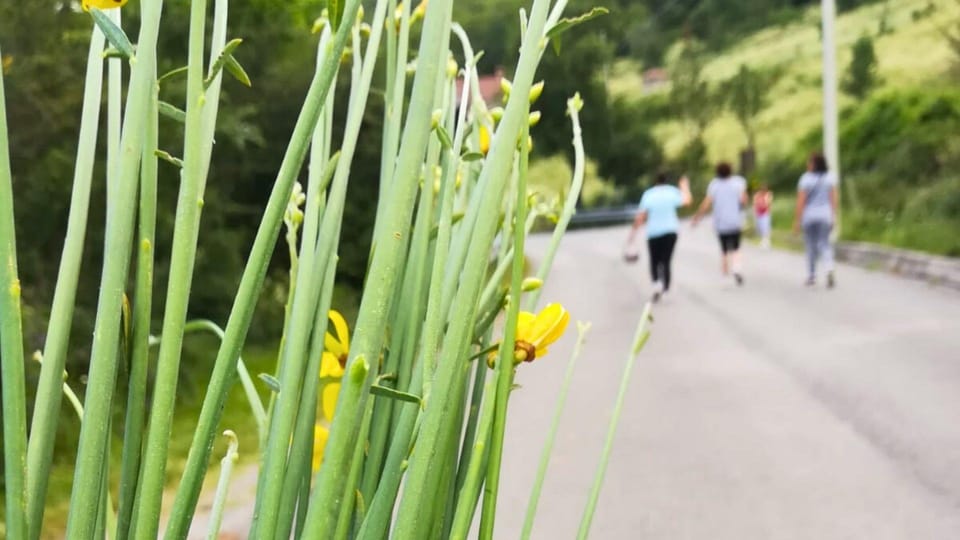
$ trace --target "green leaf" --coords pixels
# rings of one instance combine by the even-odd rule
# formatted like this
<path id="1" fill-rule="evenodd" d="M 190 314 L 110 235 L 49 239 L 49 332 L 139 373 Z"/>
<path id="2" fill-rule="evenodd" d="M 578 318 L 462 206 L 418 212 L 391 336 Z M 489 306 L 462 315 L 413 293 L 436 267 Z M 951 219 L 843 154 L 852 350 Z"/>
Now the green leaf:
<path id="1" fill-rule="evenodd" d="M 560 49 L 560 41 L 559 36 L 564 32 L 575 26 L 583 23 L 600 16 L 609 13 L 608 9 L 601 7 L 596 7 L 588 12 L 576 17 L 568 18 L 563 18 L 547 31 L 546 37 L 552 41 L 555 52 L 559 55 Z"/>
<path id="2" fill-rule="evenodd" d="M 105 49 L 102 55 L 104 59 L 119 58 L 126 58 L 126 56 L 119 50 L 114 47 L 110 46 Z"/>
<path id="3" fill-rule="evenodd" d="M 228 55 L 225 59 L 224 68 L 238 81 L 248 87 L 252 86 L 251 80 L 244 69 L 232 55 Z"/>
<path id="4" fill-rule="evenodd" d="M 242 39 L 233 39 L 226 44 L 216 60 L 211 66 L 208 74 L 204 82 L 204 89 L 208 88 L 218 74 L 219 75 L 228 59 L 242 42 Z"/>
<path id="5" fill-rule="evenodd" d="M 167 152 L 159 149 L 154 151 L 155 156 L 182 169 L 183 167 L 183 161 L 180 159 L 173 156 Z"/>
<path id="6" fill-rule="evenodd" d="M 332 29 L 338 29 L 342 19 L 345 7 L 345 2 L 342 0 L 327 0 L 327 10 Z"/>
<path id="7" fill-rule="evenodd" d="M 182 75 L 186 74 L 188 70 L 187 65 L 182 67 L 178 68 L 169 71 L 157 79 L 157 83 L 160 84 L 164 82 L 169 79 Z"/>
<path id="8" fill-rule="evenodd" d="M 122 29 L 118 26 L 105 14 L 100 10 L 94 7 L 89 10 L 94 21 L 111 45 L 125 57 L 132 61 L 135 57 L 135 51 L 133 46 L 129 39 Z"/>
<path id="9" fill-rule="evenodd" d="M 370 389 L 371 393 L 375 395 L 395 399 L 401 401 L 420 404 L 421 400 L 420 397 L 409 393 L 399 391 L 388 387 L 377 385 L 372 385 Z"/>
<path id="10" fill-rule="evenodd" d="M 276 393 L 280 393 L 280 386 L 279 382 L 276 377 L 273 376 L 266 373 L 259 373 L 258 377 L 272 392 Z"/>
<path id="11" fill-rule="evenodd" d="M 185 124 L 186 118 L 186 112 L 169 103 L 164 101 L 159 101 L 158 106 L 159 113 L 164 116 L 182 124 Z"/>
<path id="12" fill-rule="evenodd" d="M 452 149 L 453 145 L 452 140 L 447 132 L 443 127 L 438 125 L 435 130 L 443 148 L 446 150 Z"/>
<path id="13" fill-rule="evenodd" d="M 464 162 L 471 162 L 481 160 L 485 157 L 481 152 L 468 152 L 461 156 L 461 160 Z"/>

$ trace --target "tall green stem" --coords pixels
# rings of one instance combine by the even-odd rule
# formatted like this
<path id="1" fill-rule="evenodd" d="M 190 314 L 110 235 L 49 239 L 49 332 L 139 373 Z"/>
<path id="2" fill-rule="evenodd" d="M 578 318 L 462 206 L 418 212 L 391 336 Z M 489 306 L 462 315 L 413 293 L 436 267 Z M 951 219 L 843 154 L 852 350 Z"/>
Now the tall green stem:
<path id="1" fill-rule="evenodd" d="M 150 328 L 152 320 L 155 229 L 156 229 L 158 163 L 154 152 L 158 146 L 158 96 L 159 88 L 156 84 L 151 101 L 149 124 L 144 142 L 141 166 L 141 178 L 138 234 L 139 235 L 134 303 L 133 330 L 129 379 L 127 387 L 127 402 L 122 457 L 116 538 L 126 538 L 129 533 L 139 476 L 146 409 L 150 337 Z"/>
<path id="2" fill-rule="evenodd" d="M 464 353 L 472 336 L 474 319 L 488 253 L 498 226 L 497 217 L 519 136 L 528 121 L 529 93 L 536 66 L 542 51 L 544 25 L 549 1 L 535 0 L 528 30 L 523 43 L 512 95 L 484 166 L 479 182 L 485 191 L 475 194 L 478 205 L 468 210 L 475 215 L 465 217 L 465 221 L 476 220 L 476 229 L 470 242 L 463 274 L 453 304 L 449 327 L 442 349 L 448 361 L 439 363 L 434 376 L 433 390 L 425 407 L 420 437 L 415 451 L 410 461 L 410 469 L 400 506 L 395 534 L 400 540 L 421 538 L 426 526 L 416 507 L 435 490 L 442 473 L 437 454 L 446 435 L 448 418 L 458 405 L 466 378 L 463 373 L 467 366 L 458 355 Z"/>
<path id="3" fill-rule="evenodd" d="M 31 525 L 29 539 L 39 538 L 42 523 L 54 441 L 61 403 L 61 386 L 71 328 L 86 229 L 99 119 L 103 73 L 102 53 L 105 41 L 102 33 L 95 25 L 91 34 L 77 153 L 68 222 L 52 306 L 48 331 L 43 354 L 45 361 L 42 365 L 34 405 L 27 456 L 27 511 Z"/>
<path id="4" fill-rule="evenodd" d="M 417 190 L 422 158 L 430 131 L 431 113 L 434 101 L 434 85 L 439 67 L 440 51 L 445 50 L 448 36 L 444 34 L 445 24 L 451 13 L 451 0 L 441 0 L 432 4 L 427 13 L 421 43 L 421 56 L 411 96 L 411 103 L 391 191 L 391 204 L 384 210 L 383 225 L 377 228 L 373 256 L 356 326 L 356 330 L 347 366 L 348 373 L 356 369 L 354 364 L 361 361 L 370 363 L 370 370 L 362 385 L 343 385 L 323 465 L 318 474 L 308 513 L 304 538 L 317 538 L 335 528 L 344 485 L 350 472 L 356 442 L 363 424 L 362 419 L 371 384 L 379 369 L 379 359 L 396 279 L 406 243 L 402 231 L 408 230 Z"/>
<path id="5" fill-rule="evenodd" d="M 236 362 L 250 326 L 254 310 L 267 270 L 294 182 L 305 157 L 310 139 L 333 79 L 350 33 L 350 25 L 341 25 L 333 42 L 332 52 L 316 70 L 279 171 L 253 245 L 225 331 L 225 336 L 218 353 L 180 485 L 176 496 L 165 538 L 185 538 L 194 512 L 225 400 L 236 375 Z M 346 7 L 344 18 L 354 19 L 360 4 L 360 0 L 351 0 Z"/>
<path id="6" fill-rule="evenodd" d="M 549 463 L 559 424 L 573 377 L 574 370 L 577 360 L 581 354 L 586 335 L 590 325 L 578 323 L 578 339 L 570 358 L 555 408 L 554 417 L 549 430 L 547 439 L 542 450 L 540 461 L 528 505 L 521 535 L 522 540 L 528 539 L 531 534 L 543 483 Z"/>
<path id="7" fill-rule="evenodd" d="M 650 335 L 650 328 L 652 305 L 648 303 L 645 308 L 638 324 L 632 347 L 625 366 L 604 446 L 594 481 L 581 522 L 577 537 L 578 540 L 586 540 L 592 521 L 603 483 L 615 435 L 634 364 Z"/>
<path id="8" fill-rule="evenodd" d="M 140 539 L 155 539 L 157 535 L 169 443 L 169 435 L 173 417 L 183 337 L 193 273 L 207 171 L 205 145 L 212 145 L 212 137 L 207 137 L 204 109 L 220 98 L 214 91 L 205 93 L 203 60 L 206 17 L 206 0 L 192 0 L 188 50 L 187 96 L 184 158 L 174 231 L 168 284 L 149 424 L 142 467 L 142 481 L 134 537 Z"/>
<path id="9" fill-rule="evenodd" d="M 25 487 L 27 442 L 26 429 L 26 406 L 20 285 L 17 269 L 12 183 L 3 79 L 0 72 L 0 368 L 2 375 L 2 398 L 4 446 L 4 474 L 6 498 L 6 534 L 11 538 L 26 538 L 29 530 L 26 512 Z"/>
<path id="10" fill-rule="evenodd" d="M 480 529 L 480 538 L 486 540 L 493 539 L 497 501 L 508 405 L 515 372 L 513 361 L 516 333 L 516 326 L 520 309 L 525 263 L 525 254 L 524 250 L 526 234 L 524 226 L 528 211 L 527 174 L 529 159 L 529 146 L 527 142 L 529 127 L 526 123 L 521 131 L 520 141 L 520 154 L 516 186 L 515 215 L 513 222 L 514 241 L 513 250 L 514 255 L 513 262 L 510 293 L 512 300 L 508 308 L 503 339 L 499 353 L 496 367 L 498 374 L 497 400 L 490 449 Z"/>
<path id="11" fill-rule="evenodd" d="M 99 489 L 108 437 L 107 428 L 115 385 L 123 292 L 128 272 L 138 187 L 137 178 L 154 78 L 156 46 L 163 0 L 142 2 L 141 22 L 136 61 L 132 63 L 132 73 L 123 125 L 116 189 L 108 193 L 105 250 L 105 259 L 102 272 L 88 382 L 88 387 L 98 391 L 88 393 L 85 405 L 85 420 L 82 424 L 66 534 L 71 539 L 88 539 L 93 533 L 97 517 L 96 497 L 89 496 Z"/>

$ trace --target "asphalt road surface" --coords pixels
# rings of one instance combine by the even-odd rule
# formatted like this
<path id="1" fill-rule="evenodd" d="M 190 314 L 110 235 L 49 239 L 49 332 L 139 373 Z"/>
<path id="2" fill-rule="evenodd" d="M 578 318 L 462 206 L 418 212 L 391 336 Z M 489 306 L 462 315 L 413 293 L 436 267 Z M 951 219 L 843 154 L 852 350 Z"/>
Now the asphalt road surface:
<path id="1" fill-rule="evenodd" d="M 837 289 L 805 288 L 803 258 L 797 254 L 746 247 L 742 289 L 719 274 L 719 247 L 708 227 L 683 228 L 674 263 L 674 288 L 656 308 L 652 336 L 634 371 L 590 538 L 599 539 L 960 539 L 960 296 L 958 292 L 884 274 L 840 266 Z M 650 290 L 645 254 L 639 263 L 627 266 L 620 258 L 626 227 L 569 233 L 564 241 L 541 301 L 563 303 L 575 319 L 593 323 L 560 427 L 532 538 L 558 540 L 575 537 L 599 457 L 635 325 Z M 511 405 L 496 538 L 518 538 L 538 458 L 576 332 L 570 330 L 548 357 L 521 368 Z M 533 237 L 528 246 L 534 261 L 546 246 L 547 237 Z"/>
<path id="2" fill-rule="evenodd" d="M 652 338 L 636 364 L 591 533 L 591 539 L 830 540 L 945 540 L 960 539 L 960 293 L 884 274 L 840 266 L 838 289 L 806 288 L 802 255 L 745 247 L 745 287 L 739 288 L 719 274 L 719 247 L 708 227 L 683 227 L 675 260 L 673 289 L 656 308 Z M 564 303 L 574 319 L 593 323 L 561 423 L 532 538 L 554 540 L 575 539 L 599 457 L 633 332 L 650 290 L 646 253 L 638 264 L 628 265 L 620 259 L 626 227 L 571 232 L 564 240 L 541 301 Z M 542 360 L 521 367 L 511 403 L 496 539 L 518 539 L 537 464 L 576 332 L 573 326 Z M 221 538 L 245 538 L 250 511 L 249 501 L 231 500 Z M 249 466 L 234 481 L 231 492 L 253 494 L 257 471 Z M 531 237 L 528 252 L 536 263 L 546 245 L 547 236 Z M 191 538 L 206 530 L 202 511 Z"/>

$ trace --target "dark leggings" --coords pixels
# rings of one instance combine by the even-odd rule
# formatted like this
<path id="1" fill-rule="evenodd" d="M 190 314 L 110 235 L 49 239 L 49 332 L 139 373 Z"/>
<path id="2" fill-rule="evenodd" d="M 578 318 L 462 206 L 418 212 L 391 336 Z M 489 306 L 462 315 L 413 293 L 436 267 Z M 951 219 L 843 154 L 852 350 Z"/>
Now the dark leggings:
<path id="1" fill-rule="evenodd" d="M 677 234 L 671 233 L 660 236 L 654 237 L 648 239 L 648 245 L 650 257 L 650 267 L 652 280 L 655 282 L 662 282 L 664 290 L 669 290 L 671 279 L 671 262 L 674 249 L 677 239 Z"/>

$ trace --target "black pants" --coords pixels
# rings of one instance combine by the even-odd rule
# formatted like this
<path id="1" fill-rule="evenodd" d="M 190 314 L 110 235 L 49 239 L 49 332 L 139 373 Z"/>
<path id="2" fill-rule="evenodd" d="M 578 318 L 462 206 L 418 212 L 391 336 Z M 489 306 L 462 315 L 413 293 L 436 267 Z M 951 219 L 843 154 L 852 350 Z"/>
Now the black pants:
<path id="1" fill-rule="evenodd" d="M 672 233 L 650 238 L 648 240 L 651 275 L 653 282 L 661 281 L 665 290 L 669 290 L 671 279 L 671 262 L 674 249 L 677 239 L 677 234 Z"/>

